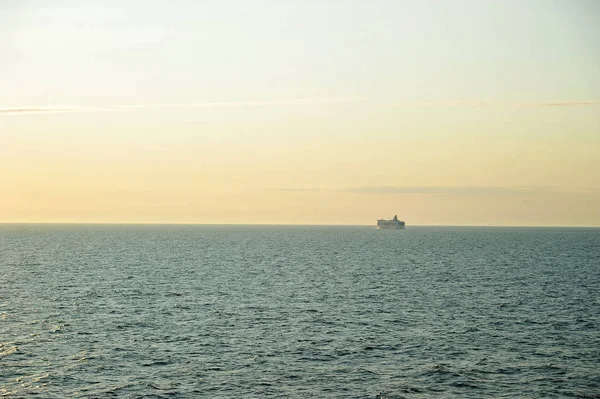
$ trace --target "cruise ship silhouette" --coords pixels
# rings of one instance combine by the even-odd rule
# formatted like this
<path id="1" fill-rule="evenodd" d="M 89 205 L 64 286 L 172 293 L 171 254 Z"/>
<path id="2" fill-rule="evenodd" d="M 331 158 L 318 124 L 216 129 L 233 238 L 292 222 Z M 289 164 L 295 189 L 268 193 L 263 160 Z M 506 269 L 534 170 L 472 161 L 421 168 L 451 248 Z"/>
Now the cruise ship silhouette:
<path id="1" fill-rule="evenodd" d="M 392 220 L 387 220 L 381 219 L 377 220 L 377 227 L 380 229 L 404 229 L 405 227 L 405 222 L 403 221 L 398 220 L 398 219 L 397 215 L 395 215 Z"/>

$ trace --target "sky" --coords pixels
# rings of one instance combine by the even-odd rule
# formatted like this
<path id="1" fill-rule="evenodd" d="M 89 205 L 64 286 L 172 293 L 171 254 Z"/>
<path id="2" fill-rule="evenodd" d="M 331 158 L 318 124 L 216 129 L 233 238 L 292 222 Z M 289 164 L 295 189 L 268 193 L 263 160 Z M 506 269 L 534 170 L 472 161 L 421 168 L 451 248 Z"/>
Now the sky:
<path id="1" fill-rule="evenodd" d="M 376 218 L 397 216 L 409 225 L 600 226 L 600 23 L 600 3 L 594 0 L 418 1 L 388 0 L 339 0 L 101 1 L 74 0 L 52 1 L 3 0 L 0 7 L 0 222 L 89 223 L 219 223 L 375 225 Z"/>

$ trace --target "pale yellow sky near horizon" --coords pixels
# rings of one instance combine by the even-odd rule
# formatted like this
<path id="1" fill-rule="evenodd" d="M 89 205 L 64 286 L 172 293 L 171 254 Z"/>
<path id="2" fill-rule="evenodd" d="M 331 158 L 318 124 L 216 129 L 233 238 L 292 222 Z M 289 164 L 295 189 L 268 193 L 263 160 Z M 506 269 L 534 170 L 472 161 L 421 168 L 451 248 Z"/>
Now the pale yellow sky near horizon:
<path id="1" fill-rule="evenodd" d="M 0 72 L 0 156 L 0 222 L 115 223 L 374 224 L 377 218 L 397 215 L 409 225 L 489 225 L 600 226 L 600 36 L 593 17 L 600 9 L 589 2 L 512 2 L 498 4 L 458 1 L 442 5 L 387 1 L 334 3 L 286 1 L 276 5 L 264 1 L 191 3 L 175 8 L 163 3 L 150 7 L 133 0 L 120 3 L 66 2 L 60 6 L 0 6 L 0 49 L 9 59 Z M 411 22 L 398 27 L 394 21 L 411 14 Z M 207 19 L 201 24 L 188 15 Z"/>

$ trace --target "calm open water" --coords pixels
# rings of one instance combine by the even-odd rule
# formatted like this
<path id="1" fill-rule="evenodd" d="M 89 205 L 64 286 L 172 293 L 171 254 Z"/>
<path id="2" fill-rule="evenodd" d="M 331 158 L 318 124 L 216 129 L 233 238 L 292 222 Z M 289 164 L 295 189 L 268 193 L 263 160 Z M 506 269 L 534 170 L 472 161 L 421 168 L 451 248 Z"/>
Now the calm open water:
<path id="1" fill-rule="evenodd" d="M 403 231 L 383 231 L 367 227 L 28 225 L 0 225 L 0 396 L 54 398 L 74 397 L 233 398 L 418 398 L 446 397 L 467 398 L 600 398 L 600 229 L 478 228 L 409 227 Z"/>

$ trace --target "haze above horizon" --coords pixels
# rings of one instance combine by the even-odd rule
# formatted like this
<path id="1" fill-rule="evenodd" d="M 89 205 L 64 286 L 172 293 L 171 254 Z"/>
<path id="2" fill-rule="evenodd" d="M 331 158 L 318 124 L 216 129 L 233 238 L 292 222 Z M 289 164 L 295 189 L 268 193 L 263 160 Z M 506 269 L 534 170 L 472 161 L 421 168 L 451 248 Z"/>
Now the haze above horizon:
<path id="1" fill-rule="evenodd" d="M 25 1 L 0 3 L 0 135 L 0 223 L 82 223 L 269 224 L 374 225 L 376 218 L 397 216 L 410 225 L 544 226 L 600 226 L 600 24 L 600 3 L 589 1 L 478 1 L 416 2 L 393 0 L 326 2 L 291 0 L 275 2 L 265 0 L 153 2 L 131 0 L 98 2 L 67 0 L 51 5 Z"/>

